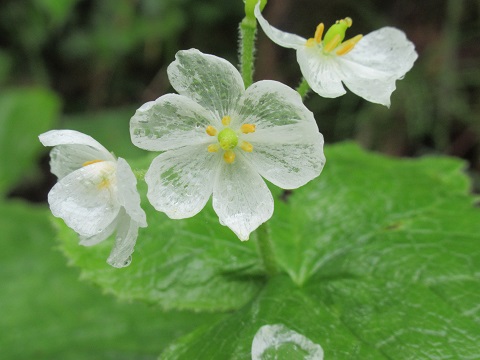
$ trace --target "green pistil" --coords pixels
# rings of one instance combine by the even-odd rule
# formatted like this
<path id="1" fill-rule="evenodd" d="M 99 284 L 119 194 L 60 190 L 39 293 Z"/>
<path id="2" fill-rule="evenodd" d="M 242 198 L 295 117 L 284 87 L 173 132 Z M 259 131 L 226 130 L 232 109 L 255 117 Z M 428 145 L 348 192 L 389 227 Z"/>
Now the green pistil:
<path id="1" fill-rule="evenodd" d="M 233 149 L 237 146 L 238 142 L 238 136 L 235 131 L 234 131 L 230 128 L 224 128 L 218 135 L 218 140 L 220 145 L 223 150 L 229 150 Z"/>
<path id="2" fill-rule="evenodd" d="M 324 44 L 328 44 L 337 34 L 341 37 L 339 43 L 341 43 L 345 37 L 346 30 L 352 25 L 352 21 L 351 19 L 347 17 L 347 18 L 340 20 L 339 20 L 333 25 L 329 28 L 324 37 Z"/>

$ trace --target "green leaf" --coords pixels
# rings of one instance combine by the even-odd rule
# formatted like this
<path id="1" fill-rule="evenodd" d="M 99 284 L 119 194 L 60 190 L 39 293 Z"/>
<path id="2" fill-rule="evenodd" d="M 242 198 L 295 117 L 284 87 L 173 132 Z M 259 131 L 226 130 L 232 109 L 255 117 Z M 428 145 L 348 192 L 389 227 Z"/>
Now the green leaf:
<path id="1" fill-rule="evenodd" d="M 0 95 L 0 151 L 3 155 L 0 159 L 0 195 L 16 184 L 21 178 L 34 164 L 40 151 L 43 147 L 38 139 L 38 135 L 52 128 L 56 121 L 60 106 L 60 102 L 57 96 L 51 92 L 40 88 L 27 88 L 4 91 Z"/>
<path id="2" fill-rule="evenodd" d="M 326 148 L 327 165 L 320 177 L 294 192 L 283 202 L 276 193 L 275 213 L 269 222 L 275 254 L 284 275 L 271 279 L 262 278 L 262 269 L 254 241 L 240 243 L 229 230 L 219 225 L 210 205 L 193 219 L 178 221 L 171 220 L 147 207 L 149 227 L 141 232 L 131 267 L 121 271 L 110 269 L 104 263 L 112 242 L 88 249 L 78 246 L 76 236 L 63 225 L 60 236 L 66 253 L 83 271 L 84 276 L 121 297 L 143 298 L 169 308 L 186 308 L 198 310 L 238 309 L 221 320 L 205 325 L 172 345 L 162 356 L 166 359 L 202 359 L 243 359 L 249 357 L 255 333 L 264 325 L 280 325 L 322 347 L 326 358 L 418 359 L 477 358 L 480 335 L 479 283 L 480 279 L 480 211 L 473 206 L 474 200 L 469 194 L 470 182 L 463 172 L 463 162 L 449 158 L 433 157 L 416 160 L 394 159 L 366 152 L 351 143 Z M 269 349 L 269 355 L 293 354 L 285 358 L 294 359 L 305 352 L 298 344 L 286 344 L 279 349 Z"/>
<path id="3" fill-rule="evenodd" d="M 2 231 L 2 239 L 0 243 L 0 301 L 2 312 L 0 319 L 0 345 L 3 359 L 90 359 L 94 358 L 109 359 L 154 359 L 169 341 L 191 329 L 212 316 L 175 312 L 167 314 L 161 312 L 156 308 L 136 303 L 121 303 L 101 294 L 98 289 L 78 281 L 77 270 L 66 267 L 65 261 L 61 254 L 55 249 L 54 230 L 51 225 L 47 208 L 32 207 L 22 203 L 0 203 L 0 227 Z"/>

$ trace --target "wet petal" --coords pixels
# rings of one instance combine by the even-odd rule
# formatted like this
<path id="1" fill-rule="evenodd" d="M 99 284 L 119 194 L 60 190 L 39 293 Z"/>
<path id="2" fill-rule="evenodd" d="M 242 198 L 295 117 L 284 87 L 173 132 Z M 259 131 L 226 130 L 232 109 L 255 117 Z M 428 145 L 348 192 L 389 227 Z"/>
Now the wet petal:
<path id="1" fill-rule="evenodd" d="M 324 54 L 317 48 L 304 47 L 297 50 L 297 58 L 302 74 L 312 89 L 314 91 L 321 96 L 329 98 L 334 98 L 345 94 L 346 92 L 341 82 L 343 78 L 343 73 L 338 61 L 338 56 L 328 56 Z"/>
<path id="2" fill-rule="evenodd" d="M 167 70 L 170 82 L 176 91 L 180 94 L 188 97 L 196 102 L 204 108 L 210 111 L 212 117 L 216 117 L 220 121 L 224 116 L 229 115 L 244 92 L 244 85 L 240 74 L 236 68 L 229 62 L 221 58 L 212 55 L 204 54 L 194 48 L 189 50 L 179 51 L 176 55 L 176 60 L 170 64 Z"/>
<path id="3" fill-rule="evenodd" d="M 228 164 L 222 161 L 214 187 L 213 194 L 213 207 L 223 225 L 227 226 L 243 241 L 249 239 L 250 233 L 272 216 L 274 204 L 272 194 L 259 174 L 238 154 L 233 164 Z"/>
<path id="4" fill-rule="evenodd" d="M 267 36 L 274 42 L 279 45 L 283 47 L 297 49 L 301 47 L 305 46 L 307 40 L 299 36 L 290 33 L 284 32 L 270 25 L 263 16 L 260 9 L 260 2 L 255 6 L 254 13 L 260 25 Z"/>
<path id="5" fill-rule="evenodd" d="M 320 175 L 326 161 L 323 151 L 323 136 L 316 130 L 310 130 L 306 127 L 297 126 L 293 131 L 298 132 L 291 137 L 281 131 L 273 131 L 265 137 L 264 141 L 252 142 L 253 147 L 253 151 L 244 154 L 245 157 L 256 170 L 261 175 L 274 184 L 284 189 L 294 189 L 301 186 Z"/>
<path id="6" fill-rule="evenodd" d="M 213 181 L 218 168 L 218 164 L 222 161 L 222 157 L 220 153 L 209 153 L 205 145 L 196 145 L 182 148 L 165 152 L 154 159 L 144 179 L 148 185 L 148 198 L 151 204 L 159 211 L 165 212 L 170 218 L 177 219 L 192 217 L 198 213 L 205 205 L 213 191 Z"/>
<path id="7" fill-rule="evenodd" d="M 99 233 L 90 237 L 80 236 L 80 239 L 79 244 L 85 246 L 90 247 L 88 246 L 93 246 L 103 241 L 112 235 L 114 231 L 115 231 L 118 224 L 118 220 L 119 216 L 117 216 L 117 218 L 108 225 L 109 226 Z"/>
<path id="8" fill-rule="evenodd" d="M 351 52 L 339 58 L 345 75 L 344 80 L 345 85 L 353 92 L 369 101 L 389 106 L 391 93 L 395 90 L 395 84 L 396 80 L 401 79 L 412 67 L 418 55 L 415 51 L 413 43 L 408 40 L 403 32 L 397 29 L 389 27 L 385 27 L 366 35 L 355 47 Z"/>
<path id="9" fill-rule="evenodd" d="M 212 138 L 206 134 L 206 129 L 208 125 L 219 126 L 221 122 L 195 102 L 187 97 L 175 94 L 167 94 L 154 101 L 148 102 L 138 109 L 130 122 L 130 130 L 132 142 L 137 146 L 143 149 L 154 151 L 164 151 L 177 148 L 188 145 L 194 145 L 212 141 Z"/>
<path id="10" fill-rule="evenodd" d="M 83 167 L 66 176 L 62 179 L 53 187 L 48 196 L 48 201 L 52 212 L 54 216 L 62 218 L 66 224 L 80 235 L 86 237 L 90 237 L 98 234 L 105 230 L 115 219 L 120 209 L 116 196 L 115 163 L 111 162 L 100 162 Z"/>
<path id="11" fill-rule="evenodd" d="M 289 344 L 292 348 L 292 358 L 296 358 L 296 355 L 300 356 L 306 360 L 324 360 L 324 352 L 321 346 L 313 342 L 303 335 L 290 329 L 282 324 L 274 324 L 272 325 L 264 325 L 258 330 L 253 339 L 251 352 L 252 352 L 251 360 L 259 360 L 264 359 L 264 353 L 268 351 L 269 358 L 277 358 L 276 351 L 283 345 Z"/>
<path id="12" fill-rule="evenodd" d="M 127 215 L 123 208 L 119 217 L 119 223 L 114 246 L 106 262 L 113 267 L 120 268 L 130 265 L 133 251 L 135 246 L 138 233 L 139 224 Z"/>
<path id="13" fill-rule="evenodd" d="M 146 227 L 147 226 L 145 213 L 141 207 L 141 203 L 140 196 L 136 188 L 137 180 L 128 163 L 122 158 L 118 158 L 117 165 L 117 170 L 118 198 L 119 204 L 124 207 L 129 217 L 130 217 L 142 227 Z"/>
<path id="14" fill-rule="evenodd" d="M 248 136 L 253 136 L 260 133 L 264 130 L 286 126 L 295 126 L 300 124 L 315 129 L 317 128 L 313 115 L 304 105 L 299 94 L 294 90 L 280 82 L 268 80 L 264 80 L 255 83 L 248 88 L 239 107 L 239 116 L 242 120 L 242 124 L 256 124 L 256 131 Z"/>
<path id="15" fill-rule="evenodd" d="M 95 160 L 115 161 L 113 155 L 99 143 L 91 137 L 85 134 L 71 130 L 52 130 L 38 136 L 44 146 L 54 146 L 50 154 L 51 162 L 50 160 L 51 172 L 60 179 L 72 172 L 82 167 L 85 162 Z"/>

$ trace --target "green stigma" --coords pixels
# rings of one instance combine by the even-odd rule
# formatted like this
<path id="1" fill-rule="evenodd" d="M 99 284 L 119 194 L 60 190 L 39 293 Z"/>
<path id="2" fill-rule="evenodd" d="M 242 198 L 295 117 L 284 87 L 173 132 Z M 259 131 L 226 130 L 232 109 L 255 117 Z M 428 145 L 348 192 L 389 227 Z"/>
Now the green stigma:
<path id="1" fill-rule="evenodd" d="M 238 142 L 238 136 L 235 131 L 234 131 L 230 128 L 223 128 L 218 135 L 218 140 L 220 145 L 223 150 L 229 150 L 233 149 L 237 146 Z"/>
<path id="2" fill-rule="evenodd" d="M 330 27 L 326 33 L 324 39 L 324 44 L 328 44 L 336 35 L 339 35 L 339 39 L 338 43 L 341 43 L 345 37 L 346 30 L 352 25 L 352 19 L 348 17 L 346 18 L 341 20 L 337 20 L 335 24 Z"/>

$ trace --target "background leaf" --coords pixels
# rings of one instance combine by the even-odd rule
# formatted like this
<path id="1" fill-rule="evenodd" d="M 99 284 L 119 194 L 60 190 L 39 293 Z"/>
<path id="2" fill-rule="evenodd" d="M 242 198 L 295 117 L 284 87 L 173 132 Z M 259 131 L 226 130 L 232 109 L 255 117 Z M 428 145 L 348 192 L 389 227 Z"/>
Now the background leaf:
<path id="1" fill-rule="evenodd" d="M 38 135 L 52 128 L 57 120 L 60 104 L 58 97 L 50 91 L 39 88 L 26 88 L 5 91 L 0 94 L 0 151 L 2 155 L 0 159 L 0 194 L 3 194 L 20 181 L 25 172 L 33 167 L 37 160 L 38 154 L 43 147 L 38 139 Z"/>
<path id="2" fill-rule="evenodd" d="M 0 203 L 0 226 L 2 233 L 0 244 L 0 306 L 2 313 L 0 320 L 0 344 L 3 359 L 51 359 L 56 358 L 76 360 L 97 358 L 106 359 L 156 359 L 159 351 L 169 342 L 207 319 L 213 319 L 213 315 L 205 315 L 176 312 L 164 313 L 156 308 L 137 303 L 126 304 L 101 294 L 99 289 L 78 281 L 78 273 L 75 269 L 66 267 L 65 261 L 59 252 L 55 249 L 54 230 L 51 225 L 48 208 L 35 207 L 22 203 Z"/>
<path id="3" fill-rule="evenodd" d="M 264 325 L 282 324 L 322 346 L 327 357 L 338 359 L 366 358 L 411 359 L 475 358 L 480 340 L 478 275 L 480 271 L 480 213 L 473 205 L 468 179 L 461 171 L 464 163 L 450 158 L 425 158 L 417 160 L 399 160 L 365 152 L 352 143 L 327 147 L 327 166 L 321 176 L 282 200 L 278 191 L 274 216 L 270 222 L 274 247 L 281 268 L 289 275 L 268 280 L 263 277 L 254 241 L 240 243 L 227 228 L 220 226 L 209 205 L 199 216 L 183 221 L 172 221 L 148 208 L 150 226 L 140 234 L 132 266 L 122 272 L 109 269 L 104 263 L 112 244 L 99 248 L 80 248 L 76 236 L 63 225 L 61 236 L 66 254 L 82 267 L 85 276 L 118 295 L 154 301 L 165 307 L 210 310 L 239 309 L 220 321 L 206 325 L 172 345 L 164 354 L 164 359 L 190 359 L 194 353 L 198 359 L 243 359 L 249 355 L 254 334 Z"/>

